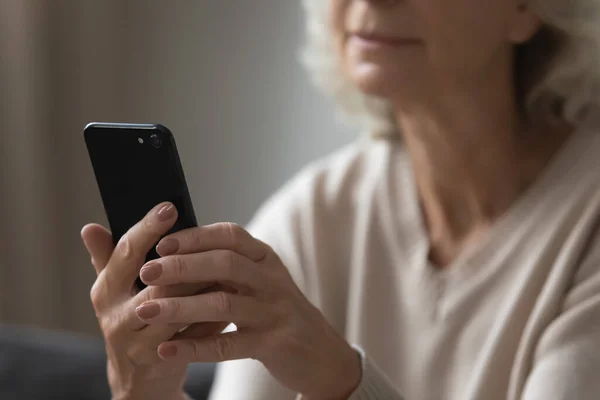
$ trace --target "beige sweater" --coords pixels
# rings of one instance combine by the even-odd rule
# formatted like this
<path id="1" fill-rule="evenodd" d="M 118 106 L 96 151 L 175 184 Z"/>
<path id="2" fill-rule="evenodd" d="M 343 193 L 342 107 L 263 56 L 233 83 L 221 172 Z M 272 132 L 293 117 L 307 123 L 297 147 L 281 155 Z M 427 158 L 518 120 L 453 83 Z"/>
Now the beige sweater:
<path id="1" fill-rule="evenodd" d="M 308 298 L 320 308 L 328 320 L 348 341 L 364 350 L 363 380 L 351 400 L 432 400 L 437 399 L 470 400 L 478 399 L 571 400 L 600 399 L 600 206 L 600 118 L 593 116 L 572 136 L 538 180 L 496 224 L 482 242 L 462 254 L 447 270 L 436 270 L 427 261 L 428 241 L 420 215 L 409 159 L 399 143 L 362 140 L 305 169 L 266 203 L 249 226 L 252 233 L 275 248 Z M 296 394 L 278 385 L 259 362 L 246 360 L 221 364 L 211 400 L 295 399 Z"/>

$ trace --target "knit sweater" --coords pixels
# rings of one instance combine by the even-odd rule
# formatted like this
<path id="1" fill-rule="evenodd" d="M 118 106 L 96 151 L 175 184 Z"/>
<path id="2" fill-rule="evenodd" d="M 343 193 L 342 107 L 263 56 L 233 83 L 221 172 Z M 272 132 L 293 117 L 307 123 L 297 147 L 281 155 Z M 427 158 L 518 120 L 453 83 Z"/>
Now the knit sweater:
<path id="1" fill-rule="evenodd" d="M 591 114 L 567 140 L 535 182 L 505 212 L 480 242 L 462 252 L 447 268 L 439 269 L 428 262 L 429 243 L 421 213 L 410 160 L 400 142 L 362 139 L 305 168 L 273 196 L 257 213 L 248 230 L 275 249 L 308 299 L 319 308 L 332 326 L 363 354 L 362 381 L 350 400 L 495 400 L 573 400 L 600 399 L 600 196 L 600 117 Z M 293 400 L 298 395 L 278 384 L 258 361 L 244 360 L 220 364 L 211 400 Z"/>

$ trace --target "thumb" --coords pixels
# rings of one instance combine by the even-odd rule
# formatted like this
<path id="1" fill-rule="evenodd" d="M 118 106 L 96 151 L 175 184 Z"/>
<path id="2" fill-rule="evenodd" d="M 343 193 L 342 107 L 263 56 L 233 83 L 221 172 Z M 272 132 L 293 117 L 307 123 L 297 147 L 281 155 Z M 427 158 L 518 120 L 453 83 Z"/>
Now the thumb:
<path id="1" fill-rule="evenodd" d="M 84 226 L 81 232 L 81 236 L 84 244 L 91 257 L 92 263 L 97 273 L 100 274 L 107 264 L 111 256 L 114 249 L 114 246 L 111 233 L 104 227 L 98 224 L 89 224 Z"/>

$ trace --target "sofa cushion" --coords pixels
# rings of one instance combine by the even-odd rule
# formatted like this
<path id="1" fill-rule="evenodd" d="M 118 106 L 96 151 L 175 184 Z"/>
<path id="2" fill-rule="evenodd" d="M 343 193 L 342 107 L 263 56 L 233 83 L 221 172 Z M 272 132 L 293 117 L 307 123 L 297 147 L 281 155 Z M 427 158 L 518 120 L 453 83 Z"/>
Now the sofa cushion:
<path id="1" fill-rule="evenodd" d="M 51 400 L 49 399 L 105 400 L 111 398 L 106 376 L 106 357 L 102 341 L 74 334 L 51 332 L 35 329 L 0 325 L 0 399 L 6 400 L 21 399 Z M 186 391 L 196 400 L 203 400 L 207 398 L 214 374 L 214 366 L 210 364 L 195 364 L 190 366 L 186 387 Z"/>

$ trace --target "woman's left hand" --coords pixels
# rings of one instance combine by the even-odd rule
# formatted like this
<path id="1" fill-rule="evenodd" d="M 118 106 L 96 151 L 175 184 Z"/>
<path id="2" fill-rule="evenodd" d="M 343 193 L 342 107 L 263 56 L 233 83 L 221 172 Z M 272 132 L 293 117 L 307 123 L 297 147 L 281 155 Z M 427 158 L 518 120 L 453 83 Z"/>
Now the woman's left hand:
<path id="1" fill-rule="evenodd" d="M 283 385 L 311 399 L 347 399 L 360 383 L 361 371 L 359 355 L 344 339 L 337 334 L 317 308 L 312 305 L 294 283 L 287 269 L 274 251 L 266 244 L 254 238 L 242 228 L 234 224 L 222 223 L 182 231 L 166 236 L 156 248 L 162 258 L 148 262 L 141 270 L 141 278 L 148 286 L 164 286 L 185 283 L 215 283 L 223 290 L 188 297 L 155 299 L 142 304 L 137 310 L 138 317 L 148 324 L 191 324 L 199 322 L 233 322 L 238 330 L 199 339 L 195 338 L 193 329 L 184 331 L 158 347 L 158 354 L 162 359 L 192 362 L 220 362 L 229 360 L 251 358 L 261 361 L 273 376 Z"/>

